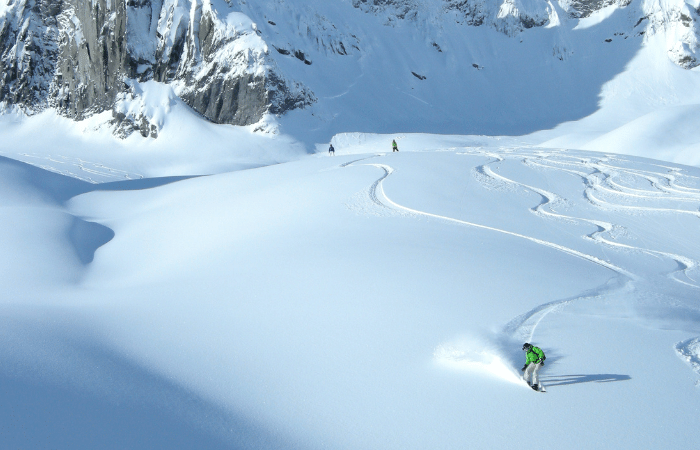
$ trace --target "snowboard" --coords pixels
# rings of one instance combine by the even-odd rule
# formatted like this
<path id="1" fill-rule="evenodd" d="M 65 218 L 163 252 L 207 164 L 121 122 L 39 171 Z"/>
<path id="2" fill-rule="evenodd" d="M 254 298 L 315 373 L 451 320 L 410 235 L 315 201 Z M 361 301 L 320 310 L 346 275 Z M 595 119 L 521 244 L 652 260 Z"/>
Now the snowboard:
<path id="1" fill-rule="evenodd" d="M 529 383 L 524 380 L 523 381 L 528 388 L 538 392 L 546 393 L 547 392 L 545 387 L 540 382 L 539 387 L 539 389 L 533 389 Z"/>

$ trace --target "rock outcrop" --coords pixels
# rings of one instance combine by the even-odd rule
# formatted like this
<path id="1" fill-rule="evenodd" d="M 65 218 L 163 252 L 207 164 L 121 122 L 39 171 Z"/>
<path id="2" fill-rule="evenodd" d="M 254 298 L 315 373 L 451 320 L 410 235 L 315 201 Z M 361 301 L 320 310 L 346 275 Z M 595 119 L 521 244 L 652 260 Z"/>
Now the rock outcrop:
<path id="1" fill-rule="evenodd" d="M 158 136 L 160 124 L 130 108 L 120 107 L 119 102 L 138 100 L 137 84 L 154 81 L 168 86 L 180 99 L 205 118 L 215 123 L 248 125 L 259 122 L 266 114 L 281 115 L 288 111 L 309 106 L 316 101 L 314 94 L 303 84 L 284 75 L 281 65 L 299 77 L 316 67 L 314 58 L 362 58 L 361 44 L 353 29 L 359 22 L 338 23 L 315 10 L 314 4 L 298 0 L 272 0 L 262 3 L 237 0 L 27 0 L 7 0 L 0 9 L 0 105 L 15 105 L 30 114 L 51 107 L 76 120 L 111 110 L 117 133 L 123 137 L 135 131 L 150 137 Z M 668 58 L 687 70 L 700 65 L 698 21 L 700 17 L 700 0 L 565 0 L 551 1 L 525 0 L 351 0 L 342 7 L 380 17 L 383 24 L 396 27 L 408 24 L 433 28 L 439 36 L 441 23 L 453 20 L 464 26 L 491 27 L 511 37 L 537 27 L 556 27 L 566 20 L 583 20 L 606 8 L 626 9 L 628 25 L 619 34 L 645 37 L 666 32 Z M 564 45 L 554 44 L 554 56 L 564 61 L 568 53 Z M 442 47 L 434 40 L 426 39 L 426 43 L 442 53 Z M 264 34 L 250 17 L 254 17 L 263 25 Z M 362 20 L 359 13 L 352 20 Z"/>
<path id="2" fill-rule="evenodd" d="M 47 102 L 51 85 L 56 73 L 58 59 L 59 27 L 57 17 L 62 7 L 61 2 L 44 2 L 37 0 L 17 0 L 7 5 L 3 15 L 0 15 L 0 102 L 12 105 L 19 105 L 31 112 L 42 108 Z"/>
<path id="3" fill-rule="evenodd" d="M 141 82 L 152 80 L 171 85 L 181 99 L 204 117 L 216 123 L 247 125 L 258 122 L 266 113 L 279 114 L 311 104 L 314 100 L 314 95 L 299 83 L 287 80 L 278 70 L 264 41 L 258 36 L 255 24 L 248 17 L 234 11 L 224 11 L 225 15 L 213 8 L 209 0 L 49 0 L 16 0 L 9 4 L 0 19 L 0 69 L 0 103 L 18 105 L 30 113 L 52 106 L 65 115 L 79 120 L 96 113 L 112 110 L 119 96 L 130 91 L 130 80 Z M 127 135 L 136 128 L 149 136 L 156 135 L 146 117 L 127 120 L 116 113 L 114 123 L 120 124 L 119 135 Z"/>

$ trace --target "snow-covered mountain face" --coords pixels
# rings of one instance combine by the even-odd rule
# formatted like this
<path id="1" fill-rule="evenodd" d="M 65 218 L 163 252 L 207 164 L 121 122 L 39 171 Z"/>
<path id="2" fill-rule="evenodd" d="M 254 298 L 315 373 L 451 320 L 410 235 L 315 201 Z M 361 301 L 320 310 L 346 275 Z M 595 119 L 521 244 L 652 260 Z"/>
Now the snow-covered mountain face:
<path id="1" fill-rule="evenodd" d="M 248 125 L 260 122 L 268 114 L 289 117 L 282 122 L 312 143 L 326 140 L 335 133 L 347 131 L 388 132 L 397 129 L 445 133 L 520 134 L 553 127 L 567 120 L 577 120 L 596 111 L 602 86 L 620 73 L 633 56 L 655 36 L 664 41 L 666 57 L 685 70 L 698 66 L 698 24 L 700 0 L 386 0 L 273 0 L 258 2 L 243 0 L 0 0 L 0 100 L 5 106 L 16 105 L 29 114 L 51 107 L 76 120 L 111 110 L 110 126 L 122 136 L 138 130 L 145 136 L 157 136 L 164 124 L 144 107 L 132 107 L 143 102 L 143 82 L 156 81 L 172 89 L 172 101 L 181 100 L 213 123 Z M 303 114 L 285 114 L 300 109 Z"/>

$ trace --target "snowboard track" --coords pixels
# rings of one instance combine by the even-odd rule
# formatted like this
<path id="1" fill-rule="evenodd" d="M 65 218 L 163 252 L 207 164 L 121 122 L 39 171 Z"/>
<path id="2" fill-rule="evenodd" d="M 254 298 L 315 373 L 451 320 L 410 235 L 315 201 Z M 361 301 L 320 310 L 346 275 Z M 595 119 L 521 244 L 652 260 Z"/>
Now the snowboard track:
<path id="1" fill-rule="evenodd" d="M 614 159 L 606 156 L 600 159 L 586 158 L 563 154 L 563 150 L 557 151 L 540 151 L 527 155 L 511 151 L 505 155 L 518 157 L 526 166 L 550 170 L 558 170 L 580 177 L 584 183 L 584 198 L 596 208 L 612 210 L 624 210 L 649 213 L 674 213 L 687 214 L 700 218 L 700 211 L 694 210 L 623 205 L 598 198 L 595 193 L 600 192 L 643 200 L 657 199 L 691 203 L 700 200 L 700 189 L 678 185 L 678 179 L 683 178 L 700 181 L 700 179 L 680 173 L 680 169 L 663 166 L 657 166 L 672 173 L 665 174 L 621 168 L 604 163 L 603 159 Z M 386 195 L 383 183 L 395 171 L 393 167 L 380 163 L 363 164 L 383 170 L 383 175 L 374 182 L 369 190 L 370 199 L 374 204 L 399 211 L 465 226 L 487 230 L 527 240 L 585 260 L 611 270 L 614 274 L 610 280 L 601 286 L 573 297 L 544 303 L 514 318 L 503 327 L 502 333 L 511 340 L 532 341 L 537 327 L 546 316 L 572 303 L 604 297 L 620 292 L 632 292 L 639 277 L 623 268 L 589 254 L 552 242 L 510 231 L 418 210 L 396 203 Z M 646 254 L 676 261 L 677 269 L 666 275 L 671 279 L 691 288 L 700 288 L 688 273 L 700 267 L 700 262 L 682 255 L 624 244 L 607 238 L 619 226 L 603 220 L 569 216 L 555 212 L 554 207 L 566 203 L 565 199 L 552 192 L 512 180 L 494 172 L 489 166 L 504 161 L 505 157 L 490 151 L 458 153 L 470 155 L 478 154 L 494 160 L 475 168 L 476 174 L 493 179 L 495 183 L 515 186 L 537 194 L 543 199 L 539 204 L 531 208 L 532 212 L 544 218 L 592 225 L 595 230 L 582 238 L 613 249 Z M 700 374 L 697 350 L 699 337 L 677 344 L 676 352 Z M 615 173 L 621 173 L 628 177 L 645 179 L 654 190 L 650 191 L 629 187 L 615 180 Z M 369 158 L 364 158 L 346 163 L 341 167 L 350 167 Z M 553 155 L 563 160 L 546 159 Z M 385 156 L 380 154 L 370 158 Z"/>
<path id="2" fill-rule="evenodd" d="M 558 195 L 548 191 L 509 179 L 493 172 L 488 166 L 504 159 L 500 158 L 498 160 L 479 166 L 478 171 L 482 174 L 504 183 L 515 185 L 539 195 L 543 198 L 542 202 L 531 210 L 535 213 L 546 218 L 590 224 L 597 230 L 585 236 L 585 239 L 607 246 L 614 249 L 641 253 L 670 259 L 676 262 L 678 269 L 667 274 L 668 277 L 678 282 L 691 287 L 700 288 L 688 274 L 700 266 L 700 262 L 682 255 L 623 244 L 605 238 L 620 226 L 601 220 L 570 216 L 565 215 L 554 212 L 554 207 L 559 204 L 567 203 Z M 611 172 L 617 168 L 609 165 L 582 159 L 582 164 L 593 169 L 591 174 L 577 170 L 563 169 L 547 164 L 548 160 L 542 162 L 542 155 L 537 155 L 537 161 L 527 158 L 523 159 L 523 164 L 532 167 L 539 167 L 549 169 L 558 169 L 581 177 L 587 185 L 585 196 L 594 206 L 604 209 L 622 209 L 660 213 L 665 212 L 688 214 L 700 217 L 695 211 L 657 208 L 648 208 L 636 206 L 615 205 L 597 200 L 592 192 L 598 190 L 626 194 L 625 190 L 631 189 L 636 192 L 648 192 L 637 189 L 625 188 L 618 191 L 598 182 L 598 174 L 611 186 L 622 186 L 615 182 L 611 173 L 601 172 L 600 168 L 609 168 Z M 678 189 L 669 190 L 660 183 L 658 177 L 653 177 L 644 172 L 642 177 L 650 180 L 652 186 L 657 187 L 661 192 L 653 191 L 647 196 L 638 193 L 629 194 L 641 199 L 646 199 L 667 194 L 678 194 Z M 674 200 L 688 202 L 697 202 L 700 198 L 700 190 L 691 190 L 688 197 L 680 197 L 664 198 L 664 200 Z M 671 186 L 677 177 L 668 175 L 666 179 Z M 637 171 L 627 169 L 623 172 L 632 175 L 640 175 Z"/>

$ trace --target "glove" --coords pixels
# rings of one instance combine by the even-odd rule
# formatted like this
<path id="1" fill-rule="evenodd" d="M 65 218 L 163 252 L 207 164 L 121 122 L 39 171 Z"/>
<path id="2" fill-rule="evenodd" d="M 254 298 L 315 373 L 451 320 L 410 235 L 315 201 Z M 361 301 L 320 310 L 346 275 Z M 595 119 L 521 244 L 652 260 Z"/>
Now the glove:
<path id="1" fill-rule="evenodd" d="M 544 360 L 543 359 L 540 363 L 543 367 L 545 363 L 544 364 Z"/>
<path id="2" fill-rule="evenodd" d="M 527 364 L 523 366 L 521 370 L 521 371 L 525 371 L 527 367 Z"/>

